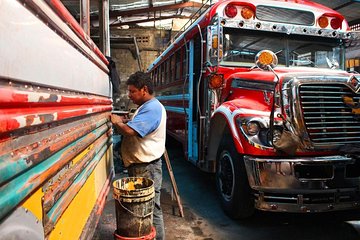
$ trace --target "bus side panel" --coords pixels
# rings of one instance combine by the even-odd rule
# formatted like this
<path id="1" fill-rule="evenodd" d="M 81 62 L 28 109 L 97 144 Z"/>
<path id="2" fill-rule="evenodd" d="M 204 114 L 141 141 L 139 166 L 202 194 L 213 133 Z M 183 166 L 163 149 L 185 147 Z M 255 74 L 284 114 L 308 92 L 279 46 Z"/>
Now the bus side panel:
<path id="1" fill-rule="evenodd" d="M 90 238 L 103 208 L 113 174 L 112 155 L 112 133 L 109 115 L 112 108 L 111 89 L 105 62 L 99 62 L 99 57 L 69 28 L 42 0 L 22 5 L 21 1 L 5 0 L 1 4 L 2 11 L 0 28 L 1 34 L 0 57 L 0 236 L 19 239 L 83 239 Z M 37 4 L 36 12 L 30 7 Z M 48 23 L 44 16 L 52 17 Z"/>

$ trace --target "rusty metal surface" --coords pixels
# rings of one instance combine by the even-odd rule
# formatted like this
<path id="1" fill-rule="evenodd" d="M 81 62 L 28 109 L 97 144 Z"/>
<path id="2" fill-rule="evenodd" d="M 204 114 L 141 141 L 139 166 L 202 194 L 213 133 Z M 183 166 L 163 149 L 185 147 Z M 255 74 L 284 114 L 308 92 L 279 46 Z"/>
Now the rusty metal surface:
<path id="1" fill-rule="evenodd" d="M 75 164 L 65 171 L 65 173 L 61 176 L 53 181 L 53 182 L 45 191 L 43 202 L 43 209 L 46 213 L 51 209 L 56 201 L 62 196 L 69 186 L 73 183 L 80 172 L 84 170 L 84 169 L 90 161 L 92 161 L 99 152 L 104 146 L 107 142 L 109 144 L 107 135 L 104 135 L 99 138 L 93 143 L 94 147 L 90 150 L 78 161 Z"/>
<path id="2" fill-rule="evenodd" d="M 95 156 L 86 166 L 84 170 L 78 175 L 74 181 L 66 190 L 66 191 L 55 204 L 45 216 L 44 220 L 43 218 L 44 224 L 45 234 L 47 235 L 53 228 L 53 227 L 57 222 L 63 213 L 66 211 L 67 207 L 75 197 L 87 180 L 103 156 L 106 152 L 110 144 L 110 143 L 103 145 L 99 151 Z"/>
<path id="3" fill-rule="evenodd" d="M 107 124 L 104 124 L 90 133 L 78 139 L 40 163 L 34 166 L 27 171 L 0 187 L 0 219 L 1 219 L 12 210 L 31 193 L 35 190 L 51 177 L 57 173 L 64 166 L 99 137 L 109 138 L 111 135 L 111 130 Z"/>
<path id="4" fill-rule="evenodd" d="M 67 145 L 105 123 L 107 114 L 101 114 L 100 116 L 96 116 L 92 119 L 81 120 L 74 123 L 68 124 L 37 134 L 37 136 L 28 135 L 19 139 L 17 141 L 11 140 L 6 142 L 0 143 L 0 186 L 10 179 L 15 177 L 22 172 L 31 167 L 44 160 Z M 16 147 L 14 142 L 18 143 L 19 147 Z"/>

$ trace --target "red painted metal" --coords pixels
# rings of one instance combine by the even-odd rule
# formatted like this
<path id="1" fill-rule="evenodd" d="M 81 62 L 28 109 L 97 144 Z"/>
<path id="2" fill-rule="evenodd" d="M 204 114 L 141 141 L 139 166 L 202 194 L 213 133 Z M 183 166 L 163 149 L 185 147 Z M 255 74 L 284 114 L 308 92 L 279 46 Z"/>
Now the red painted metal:
<path id="1" fill-rule="evenodd" d="M 83 105 L 79 106 L 71 106 L 49 107 L 27 108 L 5 109 L 0 109 L 0 134 L 6 132 L 11 131 L 25 127 L 33 126 L 41 124 L 49 123 L 70 118 L 83 116 L 89 114 L 100 112 L 111 111 L 112 107 L 113 106 L 103 105 L 98 106 L 94 105 Z"/>
<path id="2" fill-rule="evenodd" d="M 49 106 L 80 105 L 87 105 L 94 104 L 109 105 L 112 103 L 111 99 L 104 97 L 87 94 L 75 93 L 67 93 L 64 91 L 43 89 L 39 87 L 26 86 L 26 89 L 18 85 L 18 86 L 12 83 L 5 86 L 1 86 L 0 91 L 0 107 L 6 108 L 15 107 L 30 107 Z"/>

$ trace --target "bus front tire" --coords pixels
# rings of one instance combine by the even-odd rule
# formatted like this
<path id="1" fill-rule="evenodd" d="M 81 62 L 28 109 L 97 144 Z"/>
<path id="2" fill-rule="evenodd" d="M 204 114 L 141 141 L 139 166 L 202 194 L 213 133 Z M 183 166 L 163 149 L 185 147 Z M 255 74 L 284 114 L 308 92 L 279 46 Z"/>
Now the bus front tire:
<path id="1" fill-rule="evenodd" d="M 233 219 L 242 219 L 250 217 L 254 212 L 254 199 L 248 181 L 244 162 L 242 157 L 237 152 L 233 142 L 227 137 L 225 141 L 223 141 L 218 151 L 217 157 L 216 176 L 216 180 L 217 190 L 220 196 L 222 206 L 226 214 Z"/>

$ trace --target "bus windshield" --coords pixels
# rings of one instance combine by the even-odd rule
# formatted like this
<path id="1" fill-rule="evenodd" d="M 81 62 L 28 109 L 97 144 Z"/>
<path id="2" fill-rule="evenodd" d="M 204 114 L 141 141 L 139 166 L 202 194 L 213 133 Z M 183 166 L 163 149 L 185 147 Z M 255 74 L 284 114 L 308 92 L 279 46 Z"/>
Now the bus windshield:
<path id="1" fill-rule="evenodd" d="M 275 33 L 258 31 L 240 30 L 229 28 L 224 28 L 224 51 L 223 58 L 220 64 L 224 66 L 235 66 L 250 67 L 254 66 L 255 55 L 262 50 L 271 50 L 278 56 L 278 66 L 297 67 L 313 67 L 317 68 L 344 69 L 344 55 L 345 49 L 340 39 L 297 35 L 291 35 L 280 33 Z"/>

